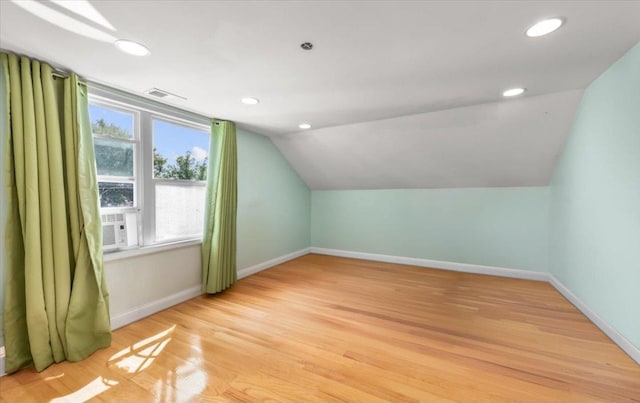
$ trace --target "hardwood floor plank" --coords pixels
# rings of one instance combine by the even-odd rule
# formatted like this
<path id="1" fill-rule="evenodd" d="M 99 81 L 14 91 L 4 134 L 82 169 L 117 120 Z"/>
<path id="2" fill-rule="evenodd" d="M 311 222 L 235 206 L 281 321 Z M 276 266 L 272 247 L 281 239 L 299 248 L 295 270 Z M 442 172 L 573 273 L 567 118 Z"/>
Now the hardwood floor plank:
<path id="1" fill-rule="evenodd" d="M 0 379 L 0 401 L 50 400 L 54 399 L 110 401 L 411 401 L 640 401 L 640 367 L 615 345 L 603 333 L 547 283 L 454 272 L 310 254 L 244 279 L 219 296 L 202 296 L 115 331 L 112 345 L 80 363 L 59 363 L 38 374 L 31 369 Z"/>

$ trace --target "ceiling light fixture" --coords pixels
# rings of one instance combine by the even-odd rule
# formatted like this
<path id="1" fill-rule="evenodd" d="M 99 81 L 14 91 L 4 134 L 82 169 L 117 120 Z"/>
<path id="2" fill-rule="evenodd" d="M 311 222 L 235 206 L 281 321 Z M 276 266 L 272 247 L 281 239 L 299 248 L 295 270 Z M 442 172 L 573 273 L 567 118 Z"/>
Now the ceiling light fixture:
<path id="1" fill-rule="evenodd" d="M 126 53 L 137 56 L 146 56 L 150 54 L 149 49 L 143 45 L 134 41 L 124 39 L 120 39 L 116 41 L 115 40 L 114 44 L 118 49 Z"/>
<path id="2" fill-rule="evenodd" d="M 256 98 L 250 97 L 246 97 L 241 99 L 241 102 L 248 105 L 254 105 L 259 103 L 260 101 Z"/>
<path id="3" fill-rule="evenodd" d="M 526 35 L 529 37 L 538 37 L 546 35 L 555 31 L 561 27 L 565 23 L 564 19 L 560 18 L 552 18 L 543 20 L 535 24 L 528 29 L 527 28 Z"/>
<path id="4" fill-rule="evenodd" d="M 505 90 L 502 95 L 505 97 L 512 97 L 520 95 L 524 93 L 526 89 L 522 88 L 513 88 L 511 89 Z"/>
<path id="5" fill-rule="evenodd" d="M 302 129 L 310 129 L 312 127 L 311 124 L 305 123 L 301 123 L 300 125 L 299 123 L 299 128 Z"/>

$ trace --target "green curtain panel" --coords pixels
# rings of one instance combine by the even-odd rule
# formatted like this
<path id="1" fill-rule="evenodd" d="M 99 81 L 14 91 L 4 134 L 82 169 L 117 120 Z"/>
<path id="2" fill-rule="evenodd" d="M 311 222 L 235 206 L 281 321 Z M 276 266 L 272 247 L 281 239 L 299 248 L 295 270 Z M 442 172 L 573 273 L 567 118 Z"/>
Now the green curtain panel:
<path id="1" fill-rule="evenodd" d="M 38 372 L 55 362 L 83 360 L 97 349 L 111 345 L 111 337 L 108 298 L 102 263 L 102 234 L 99 210 L 95 162 L 89 118 L 86 87 L 73 72 L 68 78 L 53 77 L 54 70 L 48 65 L 28 58 L 0 52 L 4 73 L 0 80 L 7 102 L 2 118 L 5 143 L 1 146 L 6 158 L 3 169 L 6 182 L 3 196 L 7 202 L 7 215 L 5 232 L 6 252 L 6 282 L 3 326 L 6 352 L 6 369 L 9 374 L 32 363 Z"/>
<path id="2" fill-rule="evenodd" d="M 237 277 L 236 266 L 236 225 L 237 203 L 237 149 L 235 124 L 231 122 L 214 120 L 212 124 L 209 152 L 209 163 L 207 180 L 204 235 L 202 247 L 203 282 L 204 292 L 211 294 L 223 291 L 235 282 Z"/>

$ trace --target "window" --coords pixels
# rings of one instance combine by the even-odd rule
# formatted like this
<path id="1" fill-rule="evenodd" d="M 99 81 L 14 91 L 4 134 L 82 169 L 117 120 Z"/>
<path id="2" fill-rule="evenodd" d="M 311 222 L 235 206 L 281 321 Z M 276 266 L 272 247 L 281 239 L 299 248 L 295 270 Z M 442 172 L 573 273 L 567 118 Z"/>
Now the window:
<path id="1" fill-rule="evenodd" d="M 137 174 L 136 170 L 137 162 L 136 154 L 139 147 L 139 114 L 134 110 L 117 108 L 106 104 L 90 103 L 89 108 L 90 121 L 94 140 L 94 147 L 98 180 L 99 196 L 103 226 L 103 246 L 106 251 L 124 247 L 137 247 L 139 238 L 138 217 Z"/>
<path id="2" fill-rule="evenodd" d="M 209 136 L 209 120 L 200 116 L 142 99 L 103 88 L 90 86 L 90 100 L 89 111 L 94 141 L 101 213 L 103 224 L 103 241 L 105 251 L 201 238 L 203 229 Z"/>
<path id="3" fill-rule="evenodd" d="M 208 143 L 209 137 L 207 132 L 158 119 L 153 119 L 152 129 L 153 135 L 153 163 L 155 202 L 155 239 L 159 241 L 177 238 L 200 236 L 203 230 L 204 206 L 208 155 Z"/>
<path id="4" fill-rule="evenodd" d="M 134 158 L 137 139 L 134 122 L 136 115 L 132 112 L 125 112 L 93 104 L 89 108 L 95 151 L 97 171 L 99 185 L 100 207 L 135 207 L 135 194 L 134 189 L 135 181 Z"/>

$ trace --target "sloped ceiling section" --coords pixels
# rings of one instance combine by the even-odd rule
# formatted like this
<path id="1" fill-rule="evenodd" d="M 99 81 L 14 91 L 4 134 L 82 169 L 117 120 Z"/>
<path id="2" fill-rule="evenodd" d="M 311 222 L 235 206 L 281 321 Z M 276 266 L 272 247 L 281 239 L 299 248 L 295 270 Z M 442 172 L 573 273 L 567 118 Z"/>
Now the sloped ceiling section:
<path id="1" fill-rule="evenodd" d="M 556 161 L 564 145 L 583 91 L 575 90 L 564 92 L 382 120 L 308 131 L 272 137 L 273 141 L 312 189 L 364 189 L 540 186 L 548 184 Z"/>

